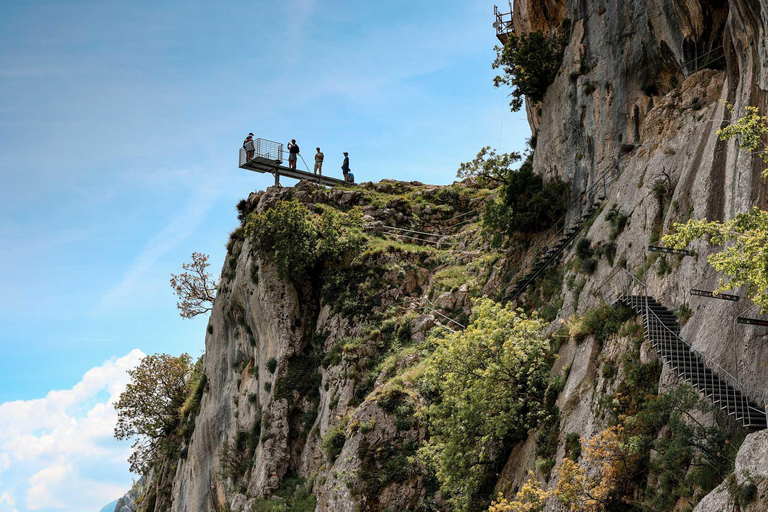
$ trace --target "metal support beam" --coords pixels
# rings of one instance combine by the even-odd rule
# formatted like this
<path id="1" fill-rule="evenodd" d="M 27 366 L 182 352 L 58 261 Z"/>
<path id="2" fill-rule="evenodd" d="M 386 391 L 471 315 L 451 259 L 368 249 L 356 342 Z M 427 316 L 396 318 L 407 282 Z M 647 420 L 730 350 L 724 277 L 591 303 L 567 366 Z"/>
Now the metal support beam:
<path id="1" fill-rule="evenodd" d="M 726 300 L 735 302 L 739 301 L 740 297 L 735 295 L 720 293 L 715 294 L 713 291 L 702 290 L 698 289 L 691 289 L 689 294 L 696 296 Z"/>
<path id="2" fill-rule="evenodd" d="M 648 247 L 648 251 L 653 252 L 658 252 L 662 253 L 679 255 L 684 256 L 693 256 L 696 254 L 692 251 L 677 249 L 675 249 L 657 246 L 649 245 Z"/>
<path id="3" fill-rule="evenodd" d="M 768 326 L 768 320 L 757 319 L 744 317 L 737 317 L 737 323 L 740 324 L 759 326 Z"/>

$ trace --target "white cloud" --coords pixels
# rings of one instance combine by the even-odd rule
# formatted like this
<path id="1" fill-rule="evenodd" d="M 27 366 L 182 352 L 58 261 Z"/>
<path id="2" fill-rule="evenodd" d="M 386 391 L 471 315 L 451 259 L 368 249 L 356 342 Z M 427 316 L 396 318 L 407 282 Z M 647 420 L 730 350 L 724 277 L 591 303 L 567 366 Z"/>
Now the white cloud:
<path id="1" fill-rule="evenodd" d="M 126 460 L 129 450 L 127 444 L 114 441 L 113 432 L 117 417 L 113 405 L 129 381 L 127 370 L 136 366 L 144 355 L 140 350 L 135 349 L 124 357 L 111 359 L 85 373 L 80 381 L 70 389 L 50 391 L 44 398 L 0 403 L 0 474 L 5 477 L 3 484 L 19 490 L 18 495 L 24 494 L 24 505 L 27 510 L 54 509 L 79 510 L 98 509 L 126 491 L 131 482 Z M 15 498 L 6 492 L 0 495 L 0 511 L 15 510 Z M 12 466 L 14 471 L 2 473 Z"/>
<path id="2" fill-rule="evenodd" d="M 8 454 L 3 452 L 0 452 L 0 484 L 2 481 L 2 473 L 10 467 L 10 458 Z"/>
<path id="3" fill-rule="evenodd" d="M 82 476 L 78 470 L 72 464 L 63 464 L 45 468 L 28 479 L 29 487 L 26 492 L 25 503 L 29 510 L 53 509 L 64 510 L 90 509 L 96 510 L 115 499 L 128 490 L 123 486 L 100 481 Z M 73 493 L 72 484 L 77 481 L 77 490 Z"/>
<path id="4" fill-rule="evenodd" d="M 7 492 L 3 492 L 0 496 L 0 511 L 5 512 L 18 512 L 14 505 L 16 504 L 15 499 L 12 494 Z"/>

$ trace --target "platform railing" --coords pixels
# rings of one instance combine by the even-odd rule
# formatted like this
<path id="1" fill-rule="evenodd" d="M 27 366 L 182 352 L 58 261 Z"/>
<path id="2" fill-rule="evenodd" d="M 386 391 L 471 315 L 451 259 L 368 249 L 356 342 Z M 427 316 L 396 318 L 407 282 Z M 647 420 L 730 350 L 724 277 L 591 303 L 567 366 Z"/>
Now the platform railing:
<path id="1" fill-rule="evenodd" d="M 511 2 L 509 5 L 509 12 L 503 13 L 499 10 L 497 6 L 494 6 L 494 11 L 495 21 L 493 25 L 496 30 L 497 37 L 503 42 L 509 34 L 514 32 L 513 16 Z"/>
<path id="2" fill-rule="evenodd" d="M 283 162 L 283 144 L 265 139 L 257 138 L 245 144 L 239 151 L 239 167 L 241 167 L 250 160 L 257 158 L 271 161 L 278 165 Z"/>

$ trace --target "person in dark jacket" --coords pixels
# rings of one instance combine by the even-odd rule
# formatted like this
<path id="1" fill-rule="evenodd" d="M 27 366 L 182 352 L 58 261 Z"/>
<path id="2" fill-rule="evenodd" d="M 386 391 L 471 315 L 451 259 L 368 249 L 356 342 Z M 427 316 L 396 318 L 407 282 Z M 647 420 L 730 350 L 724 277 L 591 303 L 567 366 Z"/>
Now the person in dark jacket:
<path id="1" fill-rule="evenodd" d="M 347 181 L 347 177 L 350 170 L 348 152 L 344 152 L 344 158 L 343 163 L 341 167 L 344 177 L 344 180 Z"/>
<path id="2" fill-rule="evenodd" d="M 296 169 L 297 161 L 298 156 L 300 152 L 300 148 L 296 143 L 296 139 L 292 139 L 292 141 L 287 146 L 289 150 L 289 168 Z"/>

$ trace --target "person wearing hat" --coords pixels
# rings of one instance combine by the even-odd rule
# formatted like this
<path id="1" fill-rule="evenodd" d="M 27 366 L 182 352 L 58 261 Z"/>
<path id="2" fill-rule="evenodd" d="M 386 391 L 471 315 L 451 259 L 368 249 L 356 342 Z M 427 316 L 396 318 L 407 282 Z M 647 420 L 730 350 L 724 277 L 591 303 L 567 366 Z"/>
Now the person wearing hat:
<path id="1" fill-rule="evenodd" d="M 254 156 L 255 151 L 254 147 L 253 138 L 254 134 L 250 132 L 244 141 L 243 147 L 246 151 L 246 161 L 250 161 Z"/>
<path id="2" fill-rule="evenodd" d="M 299 147 L 296 143 L 296 139 L 292 139 L 291 142 L 287 146 L 289 150 L 289 168 L 296 169 L 297 161 L 298 156 L 300 151 Z"/>
<path id="3" fill-rule="evenodd" d="M 343 152 L 344 156 L 343 164 L 342 164 L 341 168 L 343 172 L 345 182 L 346 180 L 347 182 L 347 176 L 350 170 L 348 152 Z"/>
<path id="4" fill-rule="evenodd" d="M 315 156 L 314 173 L 322 176 L 322 166 L 324 159 L 324 155 L 321 151 L 319 147 L 316 148 L 317 151 Z"/>

